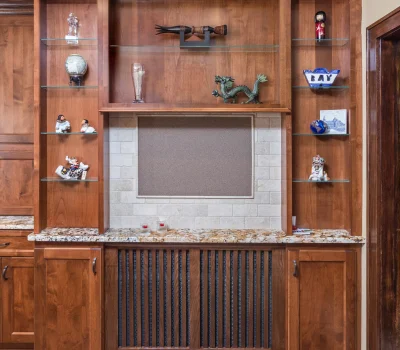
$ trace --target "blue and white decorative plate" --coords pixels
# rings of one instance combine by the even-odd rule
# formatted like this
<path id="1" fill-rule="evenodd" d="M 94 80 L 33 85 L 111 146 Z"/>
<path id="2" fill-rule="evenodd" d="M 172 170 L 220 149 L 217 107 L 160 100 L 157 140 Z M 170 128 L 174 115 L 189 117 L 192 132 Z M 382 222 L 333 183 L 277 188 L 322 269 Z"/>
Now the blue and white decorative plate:
<path id="1" fill-rule="evenodd" d="M 313 70 L 315 71 L 309 70 L 303 70 L 303 72 L 305 76 L 310 87 L 314 89 L 323 88 L 327 88 L 331 87 L 339 73 L 340 73 L 340 70 L 335 70 L 329 71 L 325 68 L 317 68 Z"/>

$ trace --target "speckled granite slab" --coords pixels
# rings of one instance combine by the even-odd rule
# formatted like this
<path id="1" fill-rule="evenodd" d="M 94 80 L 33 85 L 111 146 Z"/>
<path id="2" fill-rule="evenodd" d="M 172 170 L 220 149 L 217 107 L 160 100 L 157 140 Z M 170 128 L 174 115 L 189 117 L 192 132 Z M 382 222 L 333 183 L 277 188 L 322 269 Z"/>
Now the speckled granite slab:
<path id="1" fill-rule="evenodd" d="M 310 235 L 292 236 L 286 236 L 284 232 L 280 230 L 220 230 L 187 230 L 183 229 L 179 230 L 170 230 L 163 234 L 154 232 L 148 235 L 140 233 L 139 229 L 111 229 L 103 235 L 99 235 L 97 229 L 81 228 L 56 228 L 52 229 L 47 229 L 38 234 L 32 234 L 28 236 L 28 241 L 47 242 L 103 242 L 116 243 L 120 242 L 173 243 L 257 243 L 280 244 L 290 244 L 311 243 L 322 244 L 329 243 L 356 244 L 365 243 L 365 238 L 358 236 L 351 236 L 346 230 L 315 230 Z"/>
<path id="2" fill-rule="evenodd" d="M 34 228 L 34 221 L 33 216 L 0 216 L 0 230 L 33 230 Z"/>

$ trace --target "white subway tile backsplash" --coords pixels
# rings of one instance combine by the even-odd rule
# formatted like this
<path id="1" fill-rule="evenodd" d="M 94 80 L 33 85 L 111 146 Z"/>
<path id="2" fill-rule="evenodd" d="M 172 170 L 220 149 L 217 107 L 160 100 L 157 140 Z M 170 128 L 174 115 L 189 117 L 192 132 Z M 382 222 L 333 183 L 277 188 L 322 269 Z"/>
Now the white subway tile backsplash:
<path id="1" fill-rule="evenodd" d="M 208 207 L 208 216 L 219 216 L 217 217 L 226 216 L 232 216 L 233 211 L 232 206 L 232 204 L 209 204 Z"/>
<path id="2" fill-rule="evenodd" d="M 270 227 L 270 218 L 268 217 L 249 217 L 245 218 L 245 228 L 248 229 L 269 229 Z"/>
<path id="3" fill-rule="evenodd" d="M 220 224 L 219 228 L 224 229 L 244 229 L 245 227 L 245 218 L 243 217 L 221 217 L 220 220 Z"/>
<path id="4" fill-rule="evenodd" d="M 120 171 L 120 177 L 123 179 L 135 179 L 137 176 L 137 167 L 131 167 L 127 166 L 129 167 L 122 167 Z"/>
<path id="5" fill-rule="evenodd" d="M 110 215 L 113 216 L 129 216 L 133 215 L 133 204 L 113 204 L 110 208 Z"/>
<path id="6" fill-rule="evenodd" d="M 176 204 L 159 204 L 161 205 L 157 205 L 157 215 L 162 216 L 180 216 L 182 211 L 182 205 Z"/>
<path id="7" fill-rule="evenodd" d="M 137 216 L 137 215 L 150 216 L 156 216 L 157 214 L 157 205 L 153 204 L 134 204 L 133 209 L 133 214 Z"/>
<path id="8" fill-rule="evenodd" d="M 281 185 L 281 181 L 279 180 L 257 180 L 257 191 L 261 192 L 280 191 Z"/>
<path id="9" fill-rule="evenodd" d="M 268 204 L 266 205 L 260 204 L 262 205 L 258 205 L 258 212 L 259 216 L 269 217 L 276 216 L 280 216 L 281 214 L 281 206 L 279 205 Z"/>
<path id="10" fill-rule="evenodd" d="M 256 217 L 258 214 L 258 205 L 256 204 L 240 204 L 236 205 L 233 205 L 233 216 L 236 217 L 252 217 L 252 216 Z"/>
<path id="11" fill-rule="evenodd" d="M 120 145 L 120 152 L 123 154 L 136 154 L 137 152 L 136 146 L 136 142 L 121 142 Z"/>
<path id="12" fill-rule="evenodd" d="M 281 164 L 281 157 L 278 155 L 257 155 L 257 161 L 258 159 L 257 165 L 260 167 L 279 167 Z"/>
<path id="13" fill-rule="evenodd" d="M 255 130 L 254 135 L 254 198 L 138 198 L 136 193 L 137 171 L 137 118 L 131 113 L 112 113 L 110 120 L 110 209 L 111 213 L 110 226 L 117 228 L 139 227 L 140 223 L 147 222 L 152 229 L 156 229 L 156 221 L 160 218 L 165 219 L 171 228 L 207 229 L 230 228 L 246 228 L 250 229 L 263 228 L 281 228 L 280 208 L 281 204 L 281 178 L 282 174 L 281 165 L 281 114 L 259 113 L 254 119 Z"/>
<path id="14" fill-rule="evenodd" d="M 218 217 L 196 217 L 195 220 L 195 229 L 215 229 L 220 228 L 220 218 Z"/>
<path id="15" fill-rule="evenodd" d="M 185 205 L 182 205 L 182 209 L 181 214 L 183 216 L 193 217 L 200 216 L 207 216 L 208 214 L 208 205 L 196 204 L 194 205 L 189 204 Z"/>

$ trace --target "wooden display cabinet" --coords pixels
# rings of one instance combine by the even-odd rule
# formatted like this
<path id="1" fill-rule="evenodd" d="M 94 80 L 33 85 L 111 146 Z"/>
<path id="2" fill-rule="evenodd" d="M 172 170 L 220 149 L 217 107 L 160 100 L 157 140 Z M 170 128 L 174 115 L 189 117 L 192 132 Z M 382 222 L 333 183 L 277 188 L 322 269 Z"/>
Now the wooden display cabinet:
<path id="1" fill-rule="evenodd" d="M 360 250 L 352 248 L 346 249 L 314 249 L 288 249 L 287 256 L 288 306 L 287 310 L 288 320 L 288 349 L 292 350 L 307 349 L 312 350 L 327 349 L 360 349 L 359 341 L 360 337 L 360 321 L 357 317 L 360 313 L 360 270 L 356 267 L 360 265 Z"/>
<path id="2" fill-rule="evenodd" d="M 292 187 L 292 213 L 288 217 L 289 222 L 292 215 L 297 216 L 297 227 L 316 229 L 345 229 L 356 235 L 361 233 L 361 187 L 362 137 L 361 74 L 360 1 L 336 0 L 292 0 L 292 133 L 291 137 L 292 161 L 292 172 L 288 177 L 292 183 L 287 185 Z M 320 117 L 320 111 L 324 109 L 346 109 L 348 113 L 348 133 L 341 135 L 327 135 L 317 136 L 312 134 L 309 128 L 310 122 Z M 340 73 L 331 89 L 313 90 L 309 88 L 303 73 L 303 69 L 313 69 L 318 67 L 333 69 L 340 69 Z M 313 157 L 318 154 L 325 158 L 325 169 L 332 180 L 327 183 L 312 183 L 308 181 Z M 319 43 L 315 39 L 314 17 L 316 12 L 322 10 L 327 14 L 326 30 L 326 39 Z M 288 221 L 288 227 L 292 226 Z"/>
<path id="3" fill-rule="evenodd" d="M 35 281 L 35 303 L 36 307 L 35 320 L 35 349 L 56 349 L 65 350 L 73 348 L 92 350 L 102 349 L 102 322 L 101 318 L 102 302 L 102 249 L 94 247 L 59 246 L 52 248 L 47 245 L 46 248 L 35 246 L 35 264 L 36 268 Z"/>
<path id="4" fill-rule="evenodd" d="M 60 0 L 36 0 L 35 5 L 35 58 L 37 62 L 35 73 L 35 147 L 36 154 L 35 169 L 35 201 L 35 233 L 47 227 L 98 227 L 98 189 L 97 134 L 79 134 L 82 119 L 88 119 L 91 125 L 98 130 L 98 58 L 97 23 L 98 11 L 96 1 L 90 0 L 65 2 Z M 65 158 L 67 156 L 76 156 L 79 160 L 90 166 L 86 181 L 65 182 L 54 173 L 58 165 L 66 165 Z M 83 87 L 69 86 L 69 77 L 65 70 L 65 61 L 68 55 L 76 53 L 82 55 L 88 64 L 88 70 L 84 78 Z M 72 11 L 80 20 L 79 37 L 79 45 L 75 46 L 67 45 L 64 38 L 68 31 L 67 18 Z M 70 123 L 72 133 L 65 135 L 55 134 L 55 122 L 59 114 L 63 114 Z"/>

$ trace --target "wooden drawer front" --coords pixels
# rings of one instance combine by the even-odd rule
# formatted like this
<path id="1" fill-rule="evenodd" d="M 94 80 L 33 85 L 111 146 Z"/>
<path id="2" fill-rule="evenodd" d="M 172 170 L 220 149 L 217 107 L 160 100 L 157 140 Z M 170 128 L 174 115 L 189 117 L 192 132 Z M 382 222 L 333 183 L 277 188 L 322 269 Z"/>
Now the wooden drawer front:
<path id="1" fill-rule="evenodd" d="M 33 250 L 34 248 L 34 242 L 29 242 L 26 237 L 0 237 L 0 256 L 9 255 L 10 251 L 23 250 Z"/>

